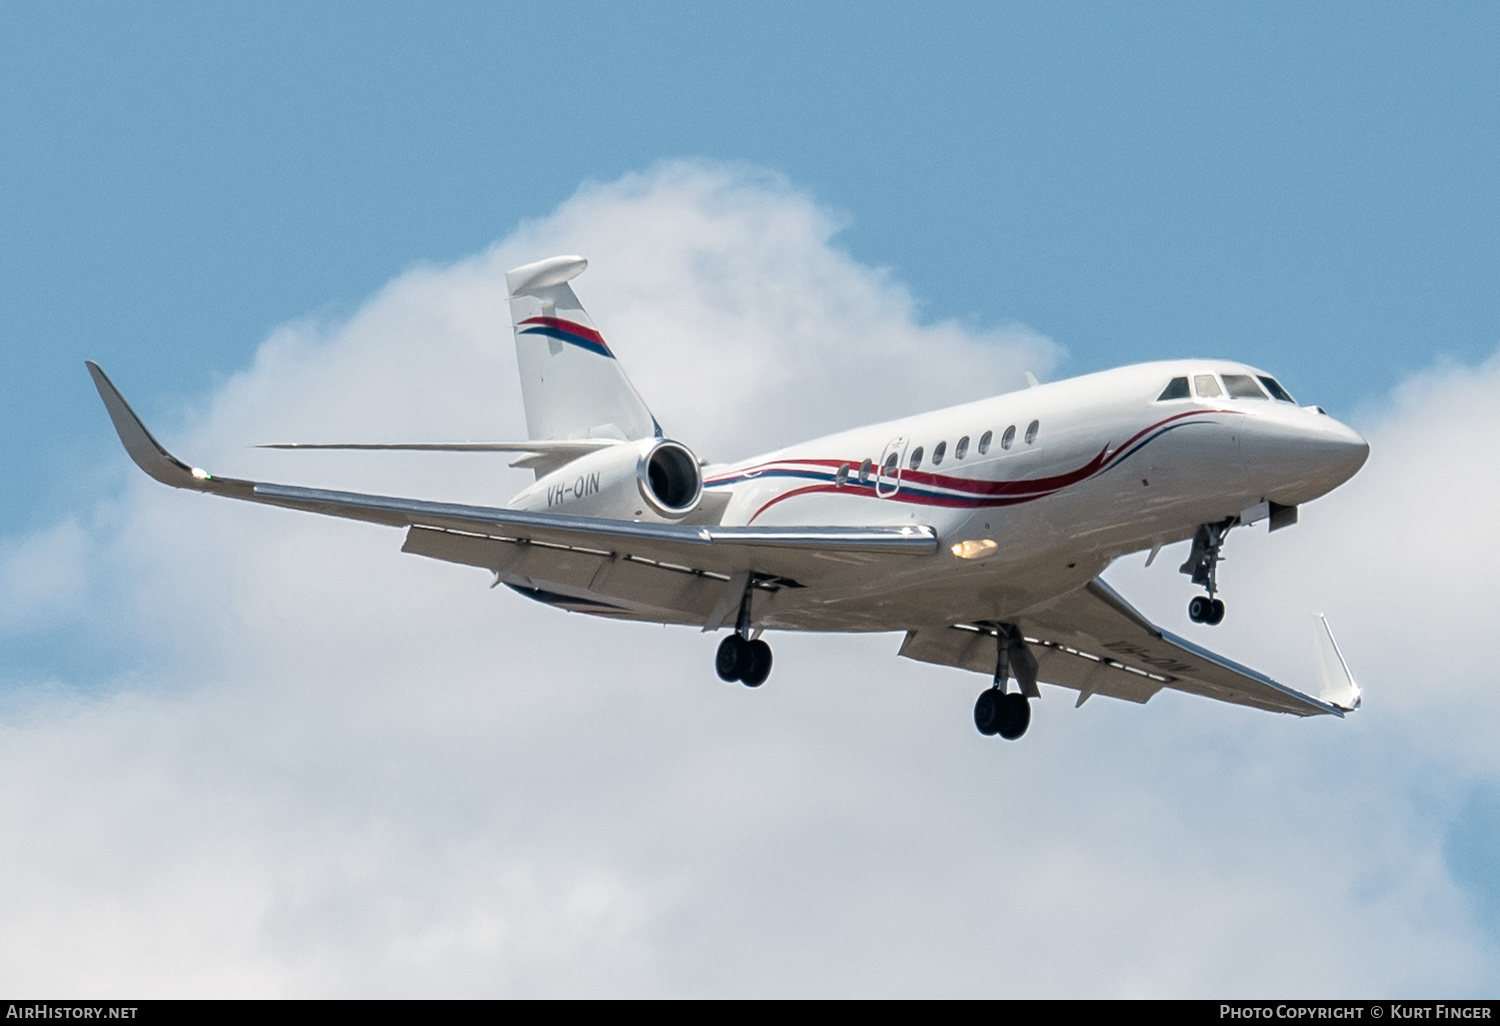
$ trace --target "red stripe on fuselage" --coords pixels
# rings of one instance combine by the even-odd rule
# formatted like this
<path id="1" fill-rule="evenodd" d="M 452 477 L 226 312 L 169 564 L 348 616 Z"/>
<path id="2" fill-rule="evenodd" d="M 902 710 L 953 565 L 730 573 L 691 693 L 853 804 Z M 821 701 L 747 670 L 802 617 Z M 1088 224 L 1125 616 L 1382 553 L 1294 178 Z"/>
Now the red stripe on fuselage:
<path id="1" fill-rule="evenodd" d="M 1187 411 L 1162 419 L 1137 432 L 1113 450 L 1107 443 L 1096 456 L 1075 470 L 1049 477 L 993 482 L 918 471 L 903 471 L 900 478 L 901 485 L 937 487 L 969 494 L 957 496 L 904 495 L 899 491 L 887 498 L 912 504 L 946 507 L 1001 507 L 1042 498 L 1087 479 L 1108 468 L 1116 458 L 1152 432 L 1189 417 L 1233 411 L 1203 409 Z M 777 465 L 827 467 L 856 466 L 858 462 L 821 459 L 793 459 L 765 463 L 727 475 L 721 475 L 704 482 L 708 484 L 750 479 Z M 786 499 L 807 494 L 822 493 L 858 494 L 830 483 L 799 487 L 774 497 L 750 516 L 751 523 L 768 508 Z"/>

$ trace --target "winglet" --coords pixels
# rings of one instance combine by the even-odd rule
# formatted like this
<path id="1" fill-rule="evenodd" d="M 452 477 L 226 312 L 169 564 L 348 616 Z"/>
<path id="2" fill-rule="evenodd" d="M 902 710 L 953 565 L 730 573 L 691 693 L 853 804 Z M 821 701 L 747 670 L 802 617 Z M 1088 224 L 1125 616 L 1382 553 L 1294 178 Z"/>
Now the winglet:
<path id="1" fill-rule="evenodd" d="M 1357 709 L 1361 705 L 1362 691 L 1356 684 L 1335 640 L 1325 617 L 1321 614 L 1315 614 L 1314 645 L 1321 687 L 1319 698 L 1346 711 Z"/>
<path id="2" fill-rule="evenodd" d="M 85 362 L 120 439 L 130 457 L 148 475 L 160 482 L 175 487 L 206 491 L 213 490 L 212 476 L 203 470 L 189 466 L 170 454 L 152 435 L 99 366 L 91 360 Z"/>

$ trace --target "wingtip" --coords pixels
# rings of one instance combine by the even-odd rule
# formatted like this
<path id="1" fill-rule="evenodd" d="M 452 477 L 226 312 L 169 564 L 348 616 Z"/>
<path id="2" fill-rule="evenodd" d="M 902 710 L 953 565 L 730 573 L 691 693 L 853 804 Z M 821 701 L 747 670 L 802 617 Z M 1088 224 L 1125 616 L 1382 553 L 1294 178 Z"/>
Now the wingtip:
<path id="1" fill-rule="evenodd" d="M 100 366 L 92 360 L 85 360 L 86 365 L 122 444 L 136 465 L 154 479 L 170 486 L 203 490 L 210 477 L 206 472 L 190 467 L 170 454 L 153 436 Z"/>
<path id="2" fill-rule="evenodd" d="M 1358 709 L 1362 702 L 1362 690 L 1358 685 L 1335 639 L 1326 617 L 1321 612 L 1313 615 L 1314 625 L 1314 653 L 1320 684 L 1320 699 L 1347 713 Z"/>

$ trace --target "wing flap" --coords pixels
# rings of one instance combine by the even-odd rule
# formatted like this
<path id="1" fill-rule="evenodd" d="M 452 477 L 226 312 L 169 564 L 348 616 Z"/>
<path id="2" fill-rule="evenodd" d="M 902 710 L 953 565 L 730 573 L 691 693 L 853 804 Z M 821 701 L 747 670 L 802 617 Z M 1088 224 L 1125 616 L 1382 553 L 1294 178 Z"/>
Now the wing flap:
<path id="1" fill-rule="evenodd" d="M 1326 714 L 1342 716 L 1343 710 L 1290 687 L 1252 669 L 1156 627 L 1102 580 L 1095 579 L 1083 588 L 1026 618 L 1028 633 L 1035 632 L 1041 641 L 1072 649 L 1101 660 L 1112 660 L 1147 675 L 1164 687 L 1222 701 L 1266 710 L 1304 716 Z"/>
<path id="2" fill-rule="evenodd" d="M 1143 703 L 1164 688 L 1263 710 L 1305 716 L 1326 714 L 1340 716 L 1348 709 L 1302 692 L 1155 626 L 1103 581 L 1097 580 L 1047 606 L 1019 618 L 1020 626 L 1039 663 L 1039 680 L 1080 691 L 1079 704 L 1095 694 Z M 909 634 L 900 653 L 914 659 L 991 673 L 995 664 L 994 632 L 981 624 L 922 628 Z"/>

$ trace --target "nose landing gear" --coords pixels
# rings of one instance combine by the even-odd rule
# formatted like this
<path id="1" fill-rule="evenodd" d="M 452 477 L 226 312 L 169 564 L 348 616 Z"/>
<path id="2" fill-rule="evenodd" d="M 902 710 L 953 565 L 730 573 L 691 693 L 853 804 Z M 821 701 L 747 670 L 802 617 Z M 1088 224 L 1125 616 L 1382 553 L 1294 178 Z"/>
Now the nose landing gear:
<path id="1" fill-rule="evenodd" d="M 1193 622 L 1217 626 L 1225 617 L 1225 604 L 1217 596 L 1217 566 L 1222 557 L 1222 547 L 1229 530 L 1239 522 L 1239 517 L 1231 517 L 1219 522 L 1200 525 L 1194 537 L 1189 558 L 1179 569 L 1181 573 L 1190 575 L 1192 582 L 1205 588 L 1208 595 L 1195 597 L 1189 602 L 1188 615 Z"/>
<path id="2" fill-rule="evenodd" d="M 1191 621 L 1211 625 L 1216 625 L 1222 621 L 1225 615 L 1225 605 L 1222 600 L 1208 596 L 1196 596 L 1190 602 L 1188 608 L 1188 614 Z"/>

